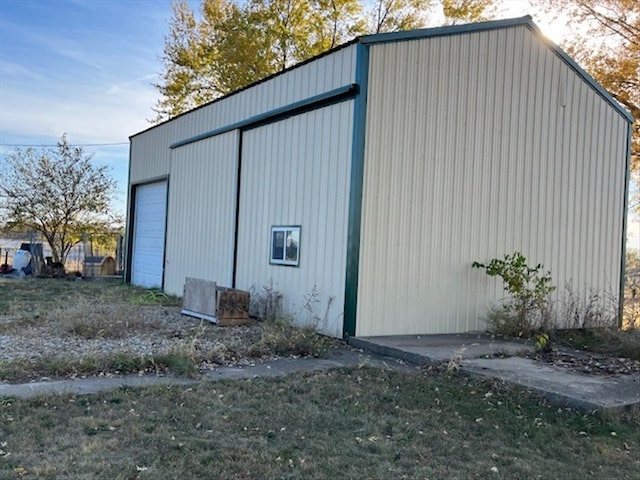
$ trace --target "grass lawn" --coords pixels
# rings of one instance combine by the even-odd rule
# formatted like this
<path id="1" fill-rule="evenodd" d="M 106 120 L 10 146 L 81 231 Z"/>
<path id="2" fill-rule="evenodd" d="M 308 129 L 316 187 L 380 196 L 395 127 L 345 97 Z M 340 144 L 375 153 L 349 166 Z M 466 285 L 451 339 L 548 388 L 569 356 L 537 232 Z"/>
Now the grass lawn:
<path id="1" fill-rule="evenodd" d="M 123 389 L 99 395 L 50 397 L 28 400 L 0 399 L 0 478 L 85 479 L 448 479 L 639 479 L 640 470 L 640 423 L 637 413 L 604 417 L 549 406 L 522 391 L 494 382 L 435 372 L 409 374 L 368 368 L 351 368 L 324 373 L 298 374 L 284 378 L 200 383 L 192 388 L 174 386 L 143 389 Z"/>
<path id="2" fill-rule="evenodd" d="M 68 304 L 70 300 L 90 297 L 96 304 L 115 303 L 122 303 L 136 305 L 180 305 L 180 299 L 162 294 L 153 290 L 148 290 L 125 284 L 119 280 L 75 281 L 68 281 L 56 279 L 29 279 L 21 280 L 0 278 L 0 314 L 9 314 L 18 315 L 24 312 L 40 313 L 52 308 L 61 308 Z"/>

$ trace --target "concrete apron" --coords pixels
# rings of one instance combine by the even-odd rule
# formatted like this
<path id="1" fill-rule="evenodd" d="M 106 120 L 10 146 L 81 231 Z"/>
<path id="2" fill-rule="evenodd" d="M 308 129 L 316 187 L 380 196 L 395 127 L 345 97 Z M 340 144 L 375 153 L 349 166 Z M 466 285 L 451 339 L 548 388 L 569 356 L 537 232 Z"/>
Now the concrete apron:
<path id="1" fill-rule="evenodd" d="M 456 335 L 416 335 L 349 338 L 349 343 L 353 346 L 382 355 L 399 358 L 419 365 L 452 362 L 463 372 L 472 375 L 488 377 L 519 385 L 542 395 L 555 404 L 585 410 L 605 410 L 609 411 L 640 406 L 640 375 L 586 375 L 572 372 L 560 367 L 541 363 L 521 356 L 534 351 L 532 346 L 517 342 L 498 339 L 485 334 L 460 334 Z"/>

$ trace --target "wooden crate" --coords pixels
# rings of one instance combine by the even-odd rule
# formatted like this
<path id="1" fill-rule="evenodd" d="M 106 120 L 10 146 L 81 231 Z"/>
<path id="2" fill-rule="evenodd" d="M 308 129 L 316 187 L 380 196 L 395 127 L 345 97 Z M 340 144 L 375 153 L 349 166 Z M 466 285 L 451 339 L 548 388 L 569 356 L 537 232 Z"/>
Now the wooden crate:
<path id="1" fill-rule="evenodd" d="M 246 291 L 222 287 L 216 287 L 216 317 L 218 324 L 223 326 L 234 325 L 238 325 L 247 324 L 249 317 L 249 311 L 250 293 Z"/>
<path id="2" fill-rule="evenodd" d="M 249 311 L 250 293 L 246 291 L 219 286 L 213 281 L 198 279 L 187 277 L 185 282 L 183 300 L 183 308 L 181 313 L 198 318 L 205 319 L 222 326 L 235 325 L 241 325 L 247 323 L 249 318 Z"/>

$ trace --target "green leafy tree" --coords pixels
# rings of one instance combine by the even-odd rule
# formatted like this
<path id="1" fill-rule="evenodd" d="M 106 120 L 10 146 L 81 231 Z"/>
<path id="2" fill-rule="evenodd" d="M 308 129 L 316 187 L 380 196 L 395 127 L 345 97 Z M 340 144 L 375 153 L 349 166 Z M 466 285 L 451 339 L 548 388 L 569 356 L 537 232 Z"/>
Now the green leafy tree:
<path id="1" fill-rule="evenodd" d="M 197 16 L 185 0 L 178 0 L 173 3 L 173 12 L 162 58 L 164 66 L 160 81 L 156 86 L 162 96 L 154 108 L 157 114 L 153 122 L 163 121 L 243 87 L 334 47 L 355 36 L 362 34 L 413 28 L 424 26 L 426 10 L 431 0 L 379 0 L 366 12 L 360 0 L 250 0 L 241 3 L 237 0 L 203 0 Z"/>
<path id="2" fill-rule="evenodd" d="M 433 4 L 432 0 L 376 0 L 373 4 L 368 13 L 369 21 L 368 33 L 381 33 L 414 29 L 424 27 L 427 23 L 427 15 Z"/>
<path id="3" fill-rule="evenodd" d="M 274 63 L 272 67 L 274 71 L 283 70 L 298 62 L 321 52 L 319 47 L 314 48 L 314 22 L 312 4 L 306 1 L 294 0 L 250 0 L 248 7 L 250 21 L 255 25 L 260 25 L 266 41 L 271 45 L 271 57 Z"/>
<path id="4" fill-rule="evenodd" d="M 494 8 L 495 4 L 494 0 L 441 0 L 443 13 L 446 23 L 452 25 L 462 23 L 469 23 L 473 22 L 486 21 L 495 13 Z"/>
<path id="5" fill-rule="evenodd" d="M 51 248 L 53 261 L 64 262 L 71 248 L 81 240 L 83 231 L 102 231 L 113 226 L 115 218 L 111 209 L 111 200 L 117 183 L 110 177 L 107 167 L 95 167 L 91 161 L 92 155 L 86 154 L 82 148 L 70 145 L 65 133 L 55 149 L 17 149 L 6 156 L 6 170 L 0 180 L 0 205 L 5 216 L 6 229 L 33 230 L 42 234 Z"/>
<path id="6" fill-rule="evenodd" d="M 165 39 L 163 60 L 164 70 L 161 74 L 161 82 L 155 85 L 162 97 L 156 105 L 156 122 L 170 118 L 214 99 L 270 73 L 266 68 L 268 61 L 259 50 L 259 39 L 255 27 L 251 25 L 244 11 L 231 1 L 223 0 L 204 0 L 201 6 L 200 19 L 198 19 L 186 0 L 179 0 L 172 4 L 173 12 L 168 35 Z M 236 67 L 246 63 L 246 67 L 241 69 Z M 246 62 L 247 58 L 251 58 L 252 62 Z"/>
<path id="7" fill-rule="evenodd" d="M 320 52 L 326 51 L 347 41 L 354 37 L 358 36 L 367 32 L 366 22 L 363 15 L 364 11 L 362 6 L 358 0 L 314 0 L 313 5 L 314 12 L 313 19 L 313 28 L 315 37 L 314 42 L 314 49 Z"/>
<path id="8" fill-rule="evenodd" d="M 241 3 L 231 0 L 203 0 L 198 17 L 185 0 L 174 2 L 169 34 L 165 39 L 163 60 L 164 70 L 161 74 L 161 82 L 156 85 L 161 95 L 155 109 L 157 116 L 155 122 L 166 120 L 221 96 L 237 90 L 335 46 L 353 35 L 363 33 L 364 25 L 359 18 L 361 9 L 358 0 L 316 0 L 312 2 L 296 0 L 251 0 Z"/>

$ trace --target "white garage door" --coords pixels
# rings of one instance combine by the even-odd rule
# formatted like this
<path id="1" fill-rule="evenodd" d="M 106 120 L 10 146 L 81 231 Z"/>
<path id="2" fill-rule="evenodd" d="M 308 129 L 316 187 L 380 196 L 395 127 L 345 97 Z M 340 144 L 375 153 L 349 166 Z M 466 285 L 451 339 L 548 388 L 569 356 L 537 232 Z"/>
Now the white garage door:
<path id="1" fill-rule="evenodd" d="M 166 181 L 136 187 L 134 218 L 133 252 L 132 265 L 132 284 L 148 288 L 155 287 L 162 287 L 164 254 L 167 188 Z"/>

